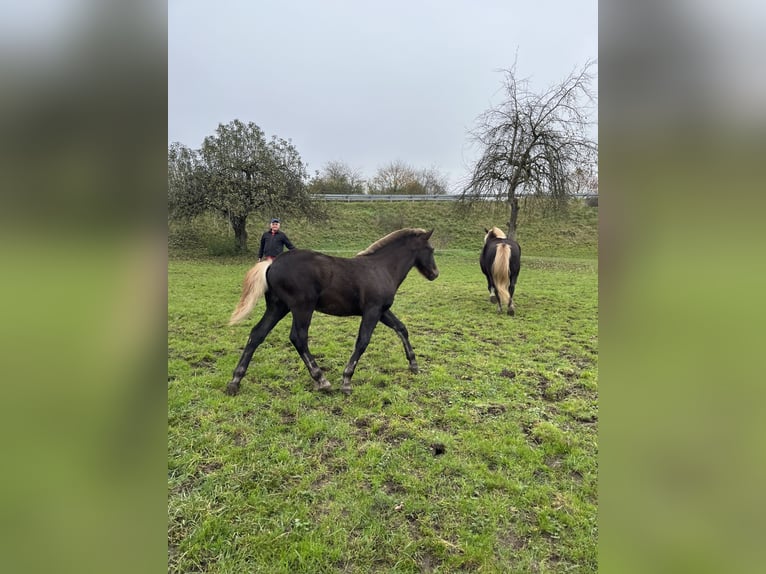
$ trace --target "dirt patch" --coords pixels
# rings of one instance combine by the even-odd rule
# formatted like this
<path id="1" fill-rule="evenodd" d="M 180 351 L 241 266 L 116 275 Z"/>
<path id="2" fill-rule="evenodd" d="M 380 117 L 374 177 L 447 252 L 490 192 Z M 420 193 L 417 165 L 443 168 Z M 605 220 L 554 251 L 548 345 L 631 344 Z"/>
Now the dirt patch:
<path id="1" fill-rule="evenodd" d="M 443 431 L 447 431 L 451 430 L 451 426 L 447 420 L 442 417 L 435 417 L 432 422 L 432 426 L 437 429 Z"/>
<path id="2" fill-rule="evenodd" d="M 570 394 L 567 388 L 559 382 L 552 381 L 544 375 L 540 373 L 536 374 L 537 384 L 541 397 L 548 402 L 560 401 Z"/>
<path id="3" fill-rule="evenodd" d="M 500 372 L 500 376 L 511 379 L 513 379 L 516 377 L 516 373 L 517 372 L 506 369 L 504 369 Z"/>
<path id="4" fill-rule="evenodd" d="M 484 405 L 477 407 L 479 413 L 484 416 L 497 416 L 501 415 L 507 411 L 506 405 L 500 404 L 491 404 L 487 405 Z"/>
<path id="5" fill-rule="evenodd" d="M 420 572 L 424 574 L 429 574 L 436 571 L 442 563 L 442 560 L 432 554 L 425 552 L 420 560 L 419 564 Z"/>
<path id="6" fill-rule="evenodd" d="M 236 430 L 233 435 L 233 443 L 237 446 L 241 447 L 247 445 L 247 439 L 242 430 Z"/>
<path id="7" fill-rule="evenodd" d="M 586 424 L 593 424 L 598 422 L 598 416 L 593 413 L 572 413 L 571 415 L 573 419 L 579 422 Z"/>
<path id="8" fill-rule="evenodd" d="M 383 483 L 382 487 L 385 493 L 390 495 L 397 494 L 401 494 L 406 492 L 405 488 L 401 485 L 391 480 L 387 480 Z"/>
<path id="9" fill-rule="evenodd" d="M 219 357 L 226 355 L 222 350 L 212 351 L 212 354 L 208 353 L 201 357 L 195 360 L 185 359 L 190 366 L 194 368 L 208 370 L 213 370 Z"/>
<path id="10" fill-rule="evenodd" d="M 209 461 L 211 462 L 201 464 L 197 468 L 198 473 L 204 475 L 209 474 L 214 471 L 222 468 L 223 464 L 218 461 Z"/>
<path id="11" fill-rule="evenodd" d="M 176 486 L 171 489 L 170 492 L 173 495 L 180 495 L 185 496 L 194 488 L 197 477 L 196 475 L 192 475 Z"/>
<path id="12" fill-rule="evenodd" d="M 524 548 L 527 544 L 525 540 L 512 531 L 510 531 L 505 534 L 499 537 L 498 541 L 502 547 L 507 548 L 511 548 L 514 550 L 520 550 Z"/>
<path id="13" fill-rule="evenodd" d="M 551 469 L 555 469 L 561 467 L 562 464 L 562 460 L 560 456 L 549 456 L 544 459 L 544 464 Z"/>
<path id="14" fill-rule="evenodd" d="M 445 454 L 446 450 L 446 446 L 442 443 L 431 443 L 430 447 L 434 456 L 439 456 Z"/>
<path id="15" fill-rule="evenodd" d="M 319 458 L 322 463 L 325 463 L 332 460 L 336 459 L 336 454 L 343 444 L 339 439 L 330 438 L 321 446 L 321 450 L 319 454 Z"/>
<path id="16" fill-rule="evenodd" d="M 206 370 L 213 370 L 217 359 L 207 356 L 195 361 L 188 363 L 192 368 Z"/>
<path id="17" fill-rule="evenodd" d="M 295 424 L 296 418 L 295 414 L 287 412 L 283 412 L 281 415 L 281 420 L 282 424 L 287 425 L 291 425 Z"/>

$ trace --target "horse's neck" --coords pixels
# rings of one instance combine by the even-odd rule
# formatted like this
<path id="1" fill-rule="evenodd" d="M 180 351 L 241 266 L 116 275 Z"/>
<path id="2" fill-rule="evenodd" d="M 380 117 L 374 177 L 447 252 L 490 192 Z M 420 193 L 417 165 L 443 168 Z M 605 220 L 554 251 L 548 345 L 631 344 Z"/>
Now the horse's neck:
<path id="1" fill-rule="evenodd" d="M 388 262 L 387 268 L 388 268 L 392 277 L 400 284 L 405 278 L 414 265 L 415 261 L 415 254 L 404 246 L 387 246 L 382 252 L 372 255 Z"/>

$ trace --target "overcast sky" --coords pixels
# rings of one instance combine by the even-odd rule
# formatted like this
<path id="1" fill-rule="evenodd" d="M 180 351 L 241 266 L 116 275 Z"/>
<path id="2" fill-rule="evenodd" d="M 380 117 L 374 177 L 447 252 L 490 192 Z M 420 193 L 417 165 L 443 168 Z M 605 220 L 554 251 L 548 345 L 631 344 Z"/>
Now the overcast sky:
<path id="1" fill-rule="evenodd" d="M 500 100 L 503 75 L 500 71 L 516 64 L 519 77 L 527 77 L 536 92 L 562 80 L 570 73 L 598 55 L 598 1 L 434 0 L 329 0 L 233 1 L 168 0 L 168 142 L 179 142 L 196 149 L 221 124 L 237 119 L 258 124 L 267 134 L 292 140 L 312 175 L 329 161 L 342 161 L 368 178 L 380 167 L 398 159 L 419 169 L 435 167 L 454 184 L 466 176 L 476 155 L 466 135 L 478 115 Z"/>

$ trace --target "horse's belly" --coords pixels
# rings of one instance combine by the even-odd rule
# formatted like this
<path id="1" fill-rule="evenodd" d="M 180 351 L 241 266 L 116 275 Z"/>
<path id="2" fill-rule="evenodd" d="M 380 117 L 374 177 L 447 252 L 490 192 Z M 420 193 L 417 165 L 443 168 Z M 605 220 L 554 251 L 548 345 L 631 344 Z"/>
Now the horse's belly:
<path id="1" fill-rule="evenodd" d="M 323 313 L 336 316 L 343 316 L 360 315 L 361 313 L 358 304 L 351 300 L 337 297 L 322 297 L 318 300 L 316 310 Z"/>

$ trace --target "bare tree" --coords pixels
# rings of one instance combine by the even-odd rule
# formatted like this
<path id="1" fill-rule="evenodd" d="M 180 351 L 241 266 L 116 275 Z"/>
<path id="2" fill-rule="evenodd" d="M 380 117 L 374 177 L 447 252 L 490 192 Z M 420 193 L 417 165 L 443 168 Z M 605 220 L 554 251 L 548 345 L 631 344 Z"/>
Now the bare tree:
<path id="1" fill-rule="evenodd" d="M 370 194 L 385 194 L 424 195 L 437 195 L 446 193 L 448 184 L 448 178 L 434 167 L 417 170 L 407 163 L 400 160 L 396 160 L 378 169 L 374 178 L 368 182 L 368 189 Z"/>
<path id="2" fill-rule="evenodd" d="M 435 167 L 420 170 L 416 173 L 417 181 L 421 184 L 423 191 L 426 195 L 442 195 L 447 193 L 448 186 L 449 184 L 447 176 L 443 174 Z"/>
<path id="3" fill-rule="evenodd" d="M 596 170 L 583 167 L 577 167 L 574 171 L 570 180 L 572 192 L 579 195 L 598 195 L 598 175 Z"/>
<path id="4" fill-rule="evenodd" d="M 489 198 L 506 202 L 509 208 L 508 235 L 515 238 L 519 208 L 518 195 L 528 194 L 562 203 L 572 192 L 572 178 L 577 169 L 585 169 L 596 160 L 597 144 L 588 137 L 587 130 L 593 123 L 590 118 L 596 100 L 589 86 L 593 77 L 590 71 L 595 62 L 590 60 L 578 71 L 573 72 L 560 83 L 541 93 L 531 91 L 527 80 L 518 79 L 515 67 L 504 71 L 504 101 L 481 115 L 470 135 L 473 142 L 483 150 L 461 194 L 461 199 L 468 204 L 478 199 Z"/>
<path id="5" fill-rule="evenodd" d="M 415 194 L 420 192 L 415 190 L 416 176 L 415 170 L 408 164 L 400 160 L 397 160 L 379 168 L 372 180 L 368 181 L 368 189 L 370 194 Z"/>

